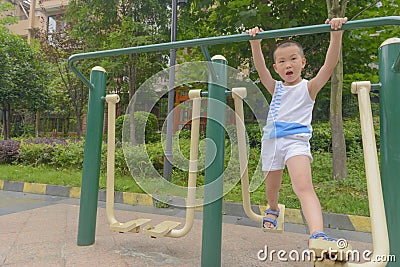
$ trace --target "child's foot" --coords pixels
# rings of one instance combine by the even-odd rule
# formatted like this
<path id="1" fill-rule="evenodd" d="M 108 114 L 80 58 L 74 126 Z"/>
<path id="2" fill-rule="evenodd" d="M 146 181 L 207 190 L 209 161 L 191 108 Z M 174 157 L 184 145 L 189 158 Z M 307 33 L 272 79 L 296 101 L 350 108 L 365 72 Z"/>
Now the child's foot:
<path id="1" fill-rule="evenodd" d="M 265 211 L 265 217 L 263 217 L 263 228 L 273 230 L 277 228 L 277 219 L 279 216 L 280 211 L 279 209 L 275 210 L 272 210 L 270 207 L 269 209 Z"/>
<path id="2" fill-rule="evenodd" d="M 327 258 L 333 260 L 346 261 L 347 250 L 351 250 L 351 246 L 346 243 L 348 242 L 344 239 L 336 239 L 329 236 L 325 233 L 321 231 L 314 231 L 310 236 L 308 241 L 309 245 L 309 250 L 314 252 L 317 258 Z"/>

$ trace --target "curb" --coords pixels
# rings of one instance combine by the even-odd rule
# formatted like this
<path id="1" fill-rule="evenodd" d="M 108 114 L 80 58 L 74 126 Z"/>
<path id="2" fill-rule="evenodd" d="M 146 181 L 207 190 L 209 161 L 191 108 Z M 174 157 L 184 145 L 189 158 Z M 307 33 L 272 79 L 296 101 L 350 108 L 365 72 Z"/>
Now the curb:
<path id="1" fill-rule="evenodd" d="M 38 194 L 75 198 L 80 198 L 81 187 L 64 186 L 45 184 L 23 182 L 0 180 L 0 190 Z M 371 232 L 370 218 L 365 216 L 349 215 L 323 212 L 324 227 L 327 228 L 353 231 L 360 232 Z M 138 193 L 115 191 L 114 202 L 117 203 L 142 206 L 157 206 L 158 201 L 156 196 Z M 243 207 L 241 203 L 223 202 L 223 214 L 226 215 L 242 217 L 247 217 L 244 212 Z M 285 223 L 289 223 L 305 225 L 306 223 L 301 210 L 286 208 L 285 211 Z M 181 205 L 185 202 L 183 198 L 175 197 L 171 197 L 167 204 L 174 205 Z M 100 201 L 106 201 L 106 190 L 99 190 L 98 199 Z M 259 212 L 259 205 L 252 205 L 252 210 Z"/>

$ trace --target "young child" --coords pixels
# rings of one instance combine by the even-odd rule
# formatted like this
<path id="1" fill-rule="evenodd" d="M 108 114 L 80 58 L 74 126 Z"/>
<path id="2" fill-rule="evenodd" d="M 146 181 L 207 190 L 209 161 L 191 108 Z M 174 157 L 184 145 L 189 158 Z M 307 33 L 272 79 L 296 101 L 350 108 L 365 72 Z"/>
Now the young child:
<path id="1" fill-rule="evenodd" d="M 270 208 L 266 212 L 266 226 L 271 229 L 276 228 L 276 220 L 279 215 L 278 200 L 283 171 L 286 164 L 291 180 L 293 189 L 300 201 L 303 213 L 308 224 L 311 235 L 309 239 L 320 239 L 328 241 L 337 241 L 323 233 L 323 221 L 321 208 L 319 200 L 313 188 L 310 164 L 312 160 L 309 141 L 312 135 L 311 121 L 312 117 L 312 111 L 317 94 L 328 81 L 339 59 L 342 36 L 342 31 L 338 31 L 347 20 L 347 18 L 335 18 L 324 23 L 331 25 L 332 30 L 330 34 L 330 42 L 324 64 L 315 77 L 308 81 L 302 78 L 301 74 L 306 62 L 302 47 L 297 42 L 287 41 L 277 46 L 273 54 L 274 62 L 273 67 L 283 81 L 276 81 L 271 75 L 265 64 L 261 46 L 261 40 L 250 40 L 254 63 L 262 83 L 273 97 L 271 103 L 266 126 L 264 128 L 261 153 L 263 170 L 266 176 L 266 197 Z M 250 36 L 255 36 L 263 30 L 257 27 L 246 31 Z"/>

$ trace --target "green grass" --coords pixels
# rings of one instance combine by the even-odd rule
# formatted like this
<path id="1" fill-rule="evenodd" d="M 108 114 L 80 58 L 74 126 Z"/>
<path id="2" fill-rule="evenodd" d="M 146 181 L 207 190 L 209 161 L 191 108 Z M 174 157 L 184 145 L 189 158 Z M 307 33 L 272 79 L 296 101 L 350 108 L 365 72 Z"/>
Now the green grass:
<path id="1" fill-rule="evenodd" d="M 348 178 L 341 181 L 335 181 L 331 179 L 332 167 L 332 158 L 331 153 L 315 152 L 313 154 L 314 160 L 312 164 L 313 185 L 317 194 L 324 212 L 328 212 L 357 215 L 365 216 L 369 216 L 369 211 L 365 172 L 362 154 L 356 153 L 347 159 L 348 174 Z M 299 200 L 293 191 L 287 171 L 285 170 L 281 187 L 279 202 L 290 208 L 301 208 Z M 251 194 L 251 200 L 252 204 L 266 204 L 265 195 L 265 184 L 263 183 L 256 191 Z M 224 197 L 226 201 L 241 201 L 241 191 L 240 187 L 236 187 Z"/>
<path id="2" fill-rule="evenodd" d="M 0 165 L 0 180 L 17 181 L 35 183 L 80 187 L 81 185 L 82 171 L 74 169 L 58 169 L 50 167 L 46 165 L 40 165 L 35 167 L 20 165 Z M 143 193 L 143 191 L 135 182 L 131 176 L 116 176 L 115 183 L 115 191 L 121 191 Z M 104 173 L 100 173 L 100 179 L 99 186 L 102 190 L 106 188 L 106 177 Z"/>
<path id="3" fill-rule="evenodd" d="M 369 216 L 369 212 L 367 192 L 363 158 L 361 153 L 356 153 L 348 157 L 348 178 L 342 181 L 334 181 L 331 179 L 332 159 L 330 153 L 322 152 L 313 153 L 314 161 L 312 164 L 314 186 L 324 212 L 329 212 L 367 216 Z M 79 187 L 81 184 L 81 178 L 82 174 L 80 170 L 72 169 L 58 169 L 44 165 L 35 167 L 18 165 L 0 165 L 0 180 L 20 181 Z M 293 191 L 290 182 L 290 178 L 285 170 L 281 189 L 279 202 L 284 204 L 289 208 L 300 208 L 299 200 Z M 119 191 L 143 193 L 143 190 L 139 187 L 131 176 L 122 176 L 116 175 L 115 180 L 115 190 Z M 224 196 L 224 201 L 237 202 L 242 202 L 241 186 L 238 184 Z M 266 204 L 265 197 L 265 186 L 263 183 L 257 190 L 251 193 L 251 200 L 252 204 Z M 104 189 L 106 185 L 105 173 L 101 173 L 100 178 L 100 188 Z M 178 177 L 174 184 L 182 184 L 182 177 Z M 199 176 L 200 182 L 203 177 Z"/>

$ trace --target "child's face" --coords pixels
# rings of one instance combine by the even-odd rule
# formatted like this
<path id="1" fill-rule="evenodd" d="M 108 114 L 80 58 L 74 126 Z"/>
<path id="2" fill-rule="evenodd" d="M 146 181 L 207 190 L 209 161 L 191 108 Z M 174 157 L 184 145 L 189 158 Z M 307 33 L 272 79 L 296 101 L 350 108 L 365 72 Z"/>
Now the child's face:
<path id="1" fill-rule="evenodd" d="M 304 68 L 306 61 L 305 57 L 301 56 L 298 46 L 287 46 L 289 47 L 278 48 L 275 52 L 275 63 L 273 66 L 275 70 L 284 81 L 284 85 L 294 85 L 298 83 L 302 80 L 301 75 L 302 69 Z"/>

